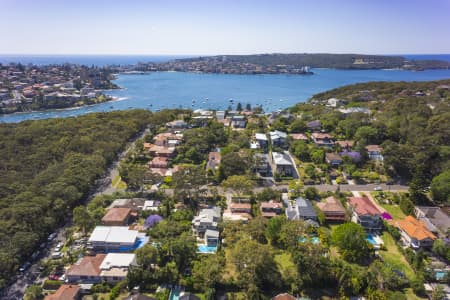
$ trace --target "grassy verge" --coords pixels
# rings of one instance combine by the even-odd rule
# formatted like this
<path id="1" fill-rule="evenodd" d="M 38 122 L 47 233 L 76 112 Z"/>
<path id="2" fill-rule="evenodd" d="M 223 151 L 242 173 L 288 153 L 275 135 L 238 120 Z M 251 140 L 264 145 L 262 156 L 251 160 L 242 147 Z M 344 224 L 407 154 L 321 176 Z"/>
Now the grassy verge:
<path id="1" fill-rule="evenodd" d="M 112 186 L 117 189 L 126 189 L 127 187 L 126 183 L 123 181 L 122 181 L 120 176 L 118 175 L 114 177 L 112 181 Z"/>
<path id="2" fill-rule="evenodd" d="M 415 277 L 414 272 L 411 267 L 406 260 L 403 255 L 398 249 L 396 245 L 394 240 L 390 234 L 385 231 L 382 236 L 383 241 L 385 246 L 387 250 L 379 252 L 381 256 L 385 262 L 391 265 L 395 268 L 401 271 L 406 275 L 409 280 L 411 280 Z"/>

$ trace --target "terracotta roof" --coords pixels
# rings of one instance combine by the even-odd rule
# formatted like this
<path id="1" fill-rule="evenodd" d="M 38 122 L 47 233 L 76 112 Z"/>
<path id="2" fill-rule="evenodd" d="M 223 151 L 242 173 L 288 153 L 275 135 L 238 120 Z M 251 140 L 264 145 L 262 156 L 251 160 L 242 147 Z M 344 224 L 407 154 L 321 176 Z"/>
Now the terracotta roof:
<path id="1" fill-rule="evenodd" d="M 315 139 L 331 139 L 333 138 L 330 134 L 324 133 L 312 133 L 311 136 Z"/>
<path id="2" fill-rule="evenodd" d="M 272 201 L 268 201 L 270 202 L 261 202 L 260 206 L 262 207 L 260 208 L 266 208 L 275 209 L 282 208 L 282 207 L 281 203 Z"/>
<path id="3" fill-rule="evenodd" d="M 80 261 L 70 267 L 66 274 L 69 276 L 99 276 L 101 271 L 100 270 L 100 266 L 106 256 L 106 254 L 98 254 L 95 256 L 87 256 L 83 257 Z"/>
<path id="4" fill-rule="evenodd" d="M 398 221 L 391 220 L 390 223 L 397 227 L 401 230 L 407 233 L 408 235 L 409 236 L 418 240 L 423 240 L 427 238 L 434 240 L 436 239 L 436 236 L 428 230 L 425 224 L 415 218 L 411 216 L 408 216 L 404 218 L 406 219 L 400 220 L 396 220 Z"/>
<path id="5" fill-rule="evenodd" d="M 298 299 L 293 296 L 287 293 L 282 293 L 284 294 L 279 294 L 272 298 L 272 300 L 295 300 Z"/>
<path id="6" fill-rule="evenodd" d="M 209 154 L 209 158 L 207 159 L 212 160 L 214 160 L 218 162 L 220 162 L 221 158 L 221 156 L 220 152 L 210 152 Z"/>
<path id="7" fill-rule="evenodd" d="M 292 137 L 292 139 L 297 140 L 308 140 L 308 138 L 305 134 L 299 133 L 292 133 L 294 134 L 290 134 L 288 135 Z"/>
<path id="8" fill-rule="evenodd" d="M 381 215 L 381 213 L 378 209 L 372 202 L 369 198 L 365 197 L 349 197 L 348 199 L 349 201 L 350 206 L 351 205 L 358 215 Z"/>
<path id="9" fill-rule="evenodd" d="M 80 286 L 76 285 L 68 285 L 64 284 L 60 286 L 56 292 L 52 294 L 45 297 L 44 300 L 75 300 L 80 290 Z"/>
<path id="10" fill-rule="evenodd" d="M 336 213 L 337 212 L 345 214 L 345 210 L 340 201 L 336 199 L 337 198 L 331 196 L 325 199 L 325 202 L 321 202 L 317 203 L 317 207 L 325 213 L 330 212 Z"/>
<path id="11" fill-rule="evenodd" d="M 354 146 L 354 141 L 348 140 L 343 140 L 339 141 L 334 142 L 344 148 L 346 147 L 350 147 L 350 148 Z"/>
<path id="12" fill-rule="evenodd" d="M 129 208 L 112 208 L 108 210 L 108 211 L 104 216 L 102 219 L 102 222 L 124 222 L 128 217 L 131 212 L 131 209 Z"/>
<path id="13" fill-rule="evenodd" d="M 381 152 L 383 150 L 382 147 L 381 147 L 378 145 L 368 145 L 364 148 L 366 148 L 366 150 L 370 152 L 375 151 Z"/>
<path id="14" fill-rule="evenodd" d="M 326 153 L 326 160 L 329 161 L 342 161 L 342 157 L 339 154 L 335 153 Z"/>
<path id="15" fill-rule="evenodd" d="M 251 204 L 247 203 L 233 203 L 230 205 L 230 209 L 251 209 Z"/>

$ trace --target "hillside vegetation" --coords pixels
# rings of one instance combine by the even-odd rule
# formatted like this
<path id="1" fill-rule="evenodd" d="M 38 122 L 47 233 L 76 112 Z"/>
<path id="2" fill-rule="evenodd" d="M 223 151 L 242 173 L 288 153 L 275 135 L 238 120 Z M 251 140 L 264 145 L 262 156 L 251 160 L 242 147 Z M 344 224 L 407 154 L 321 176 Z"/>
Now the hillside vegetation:
<path id="1" fill-rule="evenodd" d="M 90 114 L 76 118 L 52 119 L 37 121 L 28 121 L 17 124 L 0 124 L 0 208 L 0 289 L 15 272 L 21 263 L 30 257 L 41 242 L 70 216 L 73 207 L 81 203 L 92 191 L 96 181 L 104 175 L 106 170 L 129 140 L 145 129 L 149 123 L 162 124 L 171 118 L 171 113 L 167 111 L 155 114 L 142 110 Z"/>

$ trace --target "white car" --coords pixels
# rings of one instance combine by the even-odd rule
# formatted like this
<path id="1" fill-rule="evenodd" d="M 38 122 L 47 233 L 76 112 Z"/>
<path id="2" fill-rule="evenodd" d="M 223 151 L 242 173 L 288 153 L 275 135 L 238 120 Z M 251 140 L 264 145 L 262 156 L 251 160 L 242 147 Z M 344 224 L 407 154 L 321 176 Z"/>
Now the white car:
<path id="1" fill-rule="evenodd" d="M 374 188 L 374 191 L 382 191 L 382 188 L 379 186 L 378 186 Z"/>

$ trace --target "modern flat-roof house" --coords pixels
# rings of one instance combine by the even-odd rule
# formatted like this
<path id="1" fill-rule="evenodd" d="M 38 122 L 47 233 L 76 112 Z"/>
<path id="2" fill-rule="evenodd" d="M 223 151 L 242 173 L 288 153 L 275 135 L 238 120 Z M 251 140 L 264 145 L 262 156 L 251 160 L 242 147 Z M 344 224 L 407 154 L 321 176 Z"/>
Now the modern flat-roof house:
<path id="1" fill-rule="evenodd" d="M 241 115 L 235 115 L 231 117 L 231 124 L 233 128 L 245 128 L 246 126 L 246 120 L 245 116 Z"/>
<path id="2" fill-rule="evenodd" d="M 129 228 L 125 226 L 97 226 L 92 233 L 89 239 L 89 243 L 90 242 L 95 251 L 104 252 L 123 252 L 132 251 L 136 244 L 138 236 L 138 231 L 134 230 L 129 230 Z"/>
<path id="3" fill-rule="evenodd" d="M 204 241 L 207 246 L 217 246 L 219 242 L 219 230 L 207 229 L 204 234 Z"/>
<path id="4" fill-rule="evenodd" d="M 352 221 L 356 223 L 361 225 L 366 231 L 371 232 L 377 232 L 381 231 L 382 227 L 382 221 L 381 216 L 382 212 L 375 206 L 369 198 L 365 197 L 349 197 L 348 200 L 349 205 L 352 211 Z"/>
<path id="5" fill-rule="evenodd" d="M 263 217 L 270 218 L 274 217 L 281 214 L 282 212 L 282 204 L 279 202 L 271 201 L 267 201 L 269 202 L 261 202 L 260 205 L 261 214 Z"/>
<path id="6" fill-rule="evenodd" d="M 287 146 L 287 133 L 281 131 L 275 130 L 276 131 L 272 131 L 269 133 L 271 142 L 273 146 L 277 147 L 286 148 Z"/>
<path id="7" fill-rule="evenodd" d="M 332 196 L 327 198 L 326 198 L 324 202 L 321 202 L 317 203 L 317 207 L 324 213 L 325 217 L 326 220 L 330 222 L 341 222 L 345 221 L 345 208 L 344 208 L 339 200 Z"/>
<path id="8" fill-rule="evenodd" d="M 272 174 L 272 172 L 270 164 L 269 156 L 268 154 L 260 153 L 255 153 L 254 155 L 255 167 L 254 165 L 255 171 L 255 172 L 261 174 L 259 175 L 265 177 L 273 175 Z"/>
<path id="9" fill-rule="evenodd" d="M 150 211 L 157 211 L 161 202 L 158 200 L 146 200 L 144 203 L 143 210 L 145 211 L 149 210 Z"/>
<path id="10" fill-rule="evenodd" d="M 225 119 L 226 112 L 224 111 L 216 111 L 216 118 L 217 120 L 221 120 Z"/>
<path id="11" fill-rule="evenodd" d="M 422 222 L 411 216 L 407 216 L 402 220 L 390 220 L 391 224 L 399 229 L 402 239 L 406 244 L 415 249 L 423 248 L 428 247 L 432 247 L 434 241 L 437 237 L 430 231 L 429 231 L 425 223 Z"/>
<path id="12" fill-rule="evenodd" d="M 100 276 L 102 280 L 111 283 L 117 282 L 126 279 L 130 265 L 136 265 L 136 255 L 133 253 L 108 253 L 102 262 L 100 266 Z"/>
<path id="13" fill-rule="evenodd" d="M 315 145 L 322 147 L 326 147 L 329 148 L 333 147 L 334 143 L 333 137 L 329 134 L 325 133 L 321 133 L 315 132 L 311 134 L 311 137 Z"/>
<path id="14" fill-rule="evenodd" d="M 267 149 L 268 147 L 268 139 L 266 134 L 264 133 L 255 133 L 255 142 L 258 146 L 256 147 L 262 149 Z"/>
<path id="15" fill-rule="evenodd" d="M 368 153 L 369 158 L 372 160 L 379 161 L 383 161 L 384 159 L 382 154 L 383 148 L 378 145 L 368 145 L 365 147 Z"/>
<path id="16" fill-rule="evenodd" d="M 166 123 L 166 127 L 170 129 L 177 130 L 185 129 L 189 126 L 188 125 L 185 121 L 181 120 L 174 120 L 174 121 Z"/>
<path id="17" fill-rule="evenodd" d="M 296 199 L 295 200 L 295 204 L 293 205 L 289 205 L 286 210 L 286 215 L 289 220 L 305 220 L 317 221 L 318 217 L 316 212 L 312 204 L 309 200 L 300 197 Z"/>
<path id="18" fill-rule="evenodd" d="M 127 225 L 130 219 L 131 209 L 129 208 L 110 208 L 101 220 L 103 225 L 108 226 L 122 226 Z"/>
<path id="19" fill-rule="evenodd" d="M 415 206 L 415 214 L 418 219 L 426 224 L 428 230 L 435 234 L 439 234 L 441 236 L 446 236 L 450 228 L 450 218 L 442 209 L 438 207 L 420 206 Z"/>
<path id="20" fill-rule="evenodd" d="M 334 153 L 326 153 L 325 156 L 326 162 L 332 166 L 333 167 L 337 167 L 343 163 L 342 157 L 338 154 Z"/>
<path id="21" fill-rule="evenodd" d="M 218 223 L 221 217 L 221 211 L 220 207 L 214 207 L 212 208 L 202 209 L 196 218 L 195 216 L 192 222 L 193 230 L 195 234 L 202 238 L 207 230 L 217 230 Z"/>
<path id="22" fill-rule="evenodd" d="M 281 176 L 298 178 L 297 177 L 297 176 L 294 165 L 289 155 L 285 153 L 276 152 L 272 152 L 272 157 L 274 168 L 274 172 L 272 173 L 276 173 L 281 174 Z"/>
<path id="23" fill-rule="evenodd" d="M 62 284 L 55 293 L 48 295 L 43 299 L 45 300 L 77 300 L 81 299 L 81 290 L 80 286 L 76 285 Z"/>

